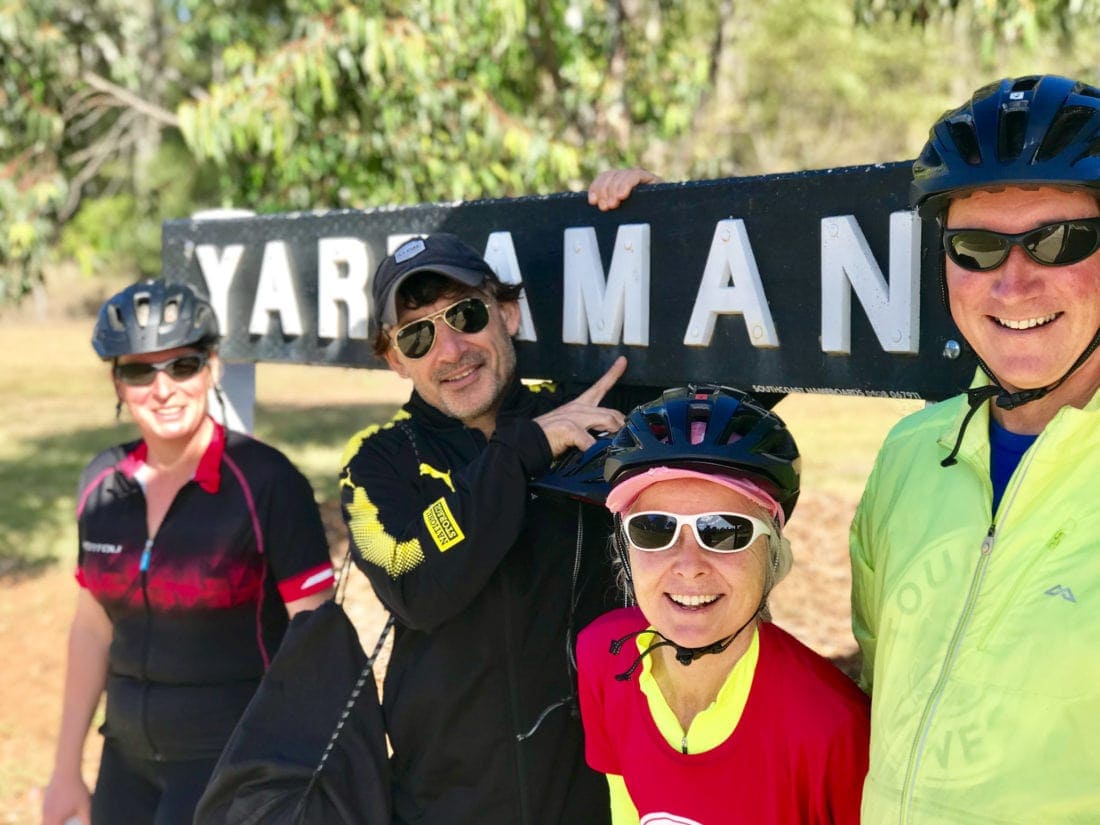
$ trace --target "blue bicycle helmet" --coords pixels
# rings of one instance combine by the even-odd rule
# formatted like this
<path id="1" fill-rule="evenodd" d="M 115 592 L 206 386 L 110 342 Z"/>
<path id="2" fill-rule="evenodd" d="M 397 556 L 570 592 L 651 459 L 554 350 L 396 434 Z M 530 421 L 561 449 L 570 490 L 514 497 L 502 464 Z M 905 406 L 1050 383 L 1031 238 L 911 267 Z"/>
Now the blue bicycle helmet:
<path id="1" fill-rule="evenodd" d="M 147 280 L 131 285 L 107 300 L 100 309 L 91 344 L 101 359 L 110 360 L 122 356 L 162 351 L 187 346 L 209 348 L 217 342 L 219 335 L 217 320 L 211 304 L 185 283 L 167 283 L 163 280 Z"/>
<path id="2" fill-rule="evenodd" d="M 530 483 L 530 487 L 538 491 L 559 494 L 591 504 L 603 505 L 610 490 L 610 484 L 604 479 L 604 461 L 612 439 L 609 435 L 596 439 L 594 444 L 584 451 L 572 447 L 559 457 L 548 472 Z"/>
<path id="3" fill-rule="evenodd" d="M 745 392 L 725 386 L 705 384 L 691 384 L 681 388 L 666 390 L 661 397 L 632 411 L 608 448 L 603 466 L 605 480 L 612 486 L 628 477 L 654 466 L 674 466 L 711 473 L 722 472 L 746 476 L 757 483 L 780 505 L 787 519 L 792 513 L 800 491 L 800 456 L 795 440 L 781 419 Z"/>
<path id="4" fill-rule="evenodd" d="M 966 104 L 943 114 L 930 131 L 929 139 L 913 167 L 910 201 L 923 217 L 941 216 L 950 197 L 968 190 L 1008 185 L 1038 185 L 1085 186 L 1100 190 L 1100 88 L 1054 74 L 1003 79 L 977 90 Z"/>

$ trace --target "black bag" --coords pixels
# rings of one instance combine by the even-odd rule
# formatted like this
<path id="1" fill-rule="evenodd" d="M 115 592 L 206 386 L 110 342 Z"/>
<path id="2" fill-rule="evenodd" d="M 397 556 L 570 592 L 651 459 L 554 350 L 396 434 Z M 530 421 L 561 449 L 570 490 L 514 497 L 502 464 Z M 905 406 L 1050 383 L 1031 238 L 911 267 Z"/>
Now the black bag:
<path id="1" fill-rule="evenodd" d="M 195 825 L 387 825 L 391 822 L 390 777 L 383 717 L 371 666 L 393 621 L 391 616 L 370 659 L 364 654 L 356 632 L 341 604 L 330 600 L 315 610 L 295 615 L 272 663 L 226 745 L 196 810 Z"/>

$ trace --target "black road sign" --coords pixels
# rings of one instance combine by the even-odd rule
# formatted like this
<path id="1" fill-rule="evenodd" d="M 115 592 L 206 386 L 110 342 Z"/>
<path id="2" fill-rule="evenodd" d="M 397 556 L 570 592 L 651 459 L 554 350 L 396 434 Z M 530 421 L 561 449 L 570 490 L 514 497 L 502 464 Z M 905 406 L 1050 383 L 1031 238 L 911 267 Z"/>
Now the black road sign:
<path id="1" fill-rule="evenodd" d="M 954 329 L 940 298 L 941 255 L 936 224 L 920 222 L 907 208 L 908 162 L 757 177 L 656 185 L 641 188 L 619 209 L 605 214 L 588 205 L 584 193 L 357 211 L 348 210 L 165 222 L 163 237 L 164 274 L 199 285 L 211 296 L 223 322 L 223 355 L 232 360 L 283 361 L 379 367 L 369 348 L 367 279 L 386 252 L 410 235 L 441 231 L 454 232 L 482 252 L 504 279 L 523 277 L 526 301 L 518 351 L 523 376 L 585 381 L 597 378 L 618 353 L 631 361 L 624 383 L 666 387 L 691 381 L 716 381 L 764 392 L 802 391 L 940 399 L 960 391 L 970 379 L 975 363 Z"/>

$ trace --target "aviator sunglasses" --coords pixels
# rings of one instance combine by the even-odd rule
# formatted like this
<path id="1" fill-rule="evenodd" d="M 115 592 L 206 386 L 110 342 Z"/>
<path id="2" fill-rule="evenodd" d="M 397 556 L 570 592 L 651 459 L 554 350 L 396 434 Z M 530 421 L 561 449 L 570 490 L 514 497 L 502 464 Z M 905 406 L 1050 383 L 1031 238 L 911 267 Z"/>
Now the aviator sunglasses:
<path id="1" fill-rule="evenodd" d="M 722 513 L 718 512 L 686 515 L 657 511 L 632 513 L 623 520 L 624 529 L 631 544 L 639 550 L 650 552 L 665 550 L 675 545 L 681 526 L 690 526 L 699 545 L 708 550 L 720 553 L 734 553 L 746 549 L 761 535 L 773 535 L 773 528 L 761 519 L 738 513 Z"/>
<path id="2" fill-rule="evenodd" d="M 1025 232 L 1013 234 L 984 229 L 948 229 L 943 232 L 943 246 L 948 257 L 959 266 L 969 271 L 988 271 L 998 268 L 1007 258 L 1013 246 L 1020 246 L 1031 259 L 1044 266 L 1064 266 L 1080 262 L 1094 253 L 1100 245 L 1100 217 L 1093 217 L 1053 222 Z"/>
<path id="3" fill-rule="evenodd" d="M 116 363 L 113 370 L 115 377 L 124 384 L 132 386 L 146 386 L 152 384 L 158 371 L 163 371 L 175 381 L 184 381 L 194 376 L 206 365 L 208 358 L 207 353 L 193 353 L 153 363 L 145 362 Z"/>
<path id="4" fill-rule="evenodd" d="M 397 348 L 409 359 L 418 359 L 428 354 L 436 341 L 435 322 L 441 318 L 452 329 L 459 333 L 474 334 L 482 331 L 488 324 L 490 316 L 488 304 L 479 297 L 469 297 L 458 301 L 437 312 L 399 327 L 392 336 Z"/>

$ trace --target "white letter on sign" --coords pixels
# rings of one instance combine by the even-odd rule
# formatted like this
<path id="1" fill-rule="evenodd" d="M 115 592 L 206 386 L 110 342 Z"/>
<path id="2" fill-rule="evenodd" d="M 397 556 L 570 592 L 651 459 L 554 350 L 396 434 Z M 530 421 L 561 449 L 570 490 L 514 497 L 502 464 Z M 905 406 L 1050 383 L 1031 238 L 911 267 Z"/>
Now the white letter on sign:
<path id="1" fill-rule="evenodd" d="M 251 334 L 261 336 L 267 333 L 269 325 L 269 313 L 279 314 L 283 334 L 289 336 L 300 336 L 303 332 L 301 317 L 293 282 L 287 245 L 284 241 L 270 241 L 265 246 L 249 328 Z"/>
<path id="2" fill-rule="evenodd" d="M 708 346 L 711 342 L 717 315 L 742 314 L 748 329 L 750 343 L 756 347 L 777 347 L 779 343 L 768 303 L 743 220 L 726 219 L 718 221 L 684 342 L 688 346 Z"/>
<path id="3" fill-rule="evenodd" d="M 229 332 L 228 299 L 229 291 L 245 249 L 244 245 L 230 245 L 226 247 L 220 257 L 216 245 L 198 245 L 196 249 L 196 258 L 210 294 L 211 303 L 219 323 L 221 335 L 228 336 Z"/>
<path id="4" fill-rule="evenodd" d="M 648 346 L 650 263 L 650 228 L 647 223 L 619 226 L 606 285 L 595 229 L 591 227 L 565 229 L 564 237 L 564 282 L 562 339 L 564 343 L 581 344 L 617 344 L 621 338 L 624 344 Z"/>
<path id="5" fill-rule="evenodd" d="M 348 237 L 321 238 L 318 243 L 318 337 L 333 339 L 339 337 L 339 305 L 344 304 L 347 312 L 347 338 L 352 339 L 366 339 L 368 322 L 366 287 L 370 271 L 368 249 L 362 241 Z"/>
<path id="6" fill-rule="evenodd" d="M 915 212 L 903 211 L 890 214 L 889 286 L 885 281 L 857 221 L 852 215 L 823 218 L 821 222 L 822 312 L 821 343 L 823 352 L 845 354 L 851 353 L 851 288 L 855 291 L 883 350 L 889 352 L 916 354 L 919 350 L 920 221 Z"/>
<path id="7" fill-rule="evenodd" d="M 506 231 L 492 232 L 487 239 L 486 249 L 483 257 L 502 282 L 508 284 L 517 284 L 522 282 L 522 276 L 511 233 Z M 518 303 L 520 310 L 520 324 L 515 340 L 534 342 L 538 340 L 528 303 L 525 290 L 520 295 Z"/>

